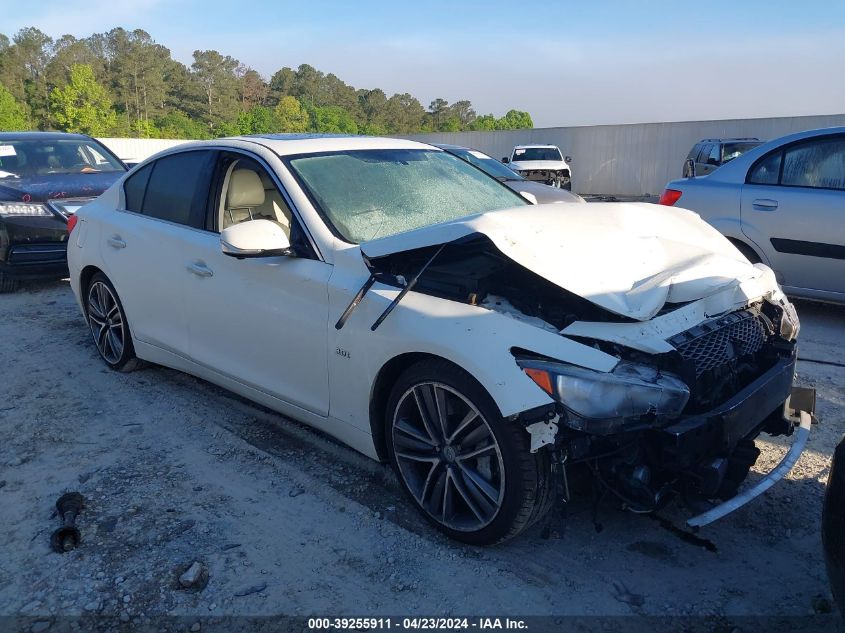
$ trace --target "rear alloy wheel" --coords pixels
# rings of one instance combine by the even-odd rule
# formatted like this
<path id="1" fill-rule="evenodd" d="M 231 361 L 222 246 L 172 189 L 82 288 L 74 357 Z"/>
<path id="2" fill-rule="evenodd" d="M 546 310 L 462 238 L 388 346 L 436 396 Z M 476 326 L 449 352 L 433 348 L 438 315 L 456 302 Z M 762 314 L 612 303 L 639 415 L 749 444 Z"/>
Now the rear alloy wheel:
<path id="1" fill-rule="evenodd" d="M 102 273 L 96 273 L 90 282 L 86 295 L 86 317 L 98 352 L 107 365 L 113 369 L 123 371 L 130 371 L 137 367 L 139 361 L 135 356 L 130 333 L 123 309 L 113 285 Z"/>
<path id="2" fill-rule="evenodd" d="M 453 365 L 435 360 L 423 362 L 409 369 L 399 379 L 390 398 L 387 416 L 389 449 L 392 462 L 405 490 L 428 519 L 451 537 L 474 544 L 491 544 L 516 535 L 545 513 L 548 505 L 548 463 L 546 457 L 528 452 L 528 433 L 516 423 L 502 419 L 489 396 L 477 382 Z"/>

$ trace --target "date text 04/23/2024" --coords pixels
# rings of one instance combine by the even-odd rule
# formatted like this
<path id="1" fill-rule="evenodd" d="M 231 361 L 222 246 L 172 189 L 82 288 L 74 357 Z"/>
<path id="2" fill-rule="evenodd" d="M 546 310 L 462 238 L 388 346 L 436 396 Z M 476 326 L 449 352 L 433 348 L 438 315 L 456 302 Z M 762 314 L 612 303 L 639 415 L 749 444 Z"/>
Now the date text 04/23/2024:
<path id="1" fill-rule="evenodd" d="M 520 619 L 488 617 L 472 618 L 418 617 L 401 618 L 377 617 L 370 618 L 362 617 L 360 618 L 309 618 L 307 627 L 311 630 L 337 630 L 341 629 L 370 630 L 384 629 L 413 630 L 526 630 L 528 627 L 525 621 Z"/>

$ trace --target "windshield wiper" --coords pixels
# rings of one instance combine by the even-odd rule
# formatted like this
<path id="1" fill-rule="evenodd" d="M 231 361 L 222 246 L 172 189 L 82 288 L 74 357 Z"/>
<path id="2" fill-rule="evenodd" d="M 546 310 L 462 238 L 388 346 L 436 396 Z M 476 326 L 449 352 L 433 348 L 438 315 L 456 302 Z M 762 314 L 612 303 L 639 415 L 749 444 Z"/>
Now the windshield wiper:
<path id="1" fill-rule="evenodd" d="M 374 323 L 371 327 L 371 331 L 375 331 L 404 297 L 416 284 L 419 278 L 432 263 L 447 245 L 444 242 L 440 247 L 407 284 Z"/>

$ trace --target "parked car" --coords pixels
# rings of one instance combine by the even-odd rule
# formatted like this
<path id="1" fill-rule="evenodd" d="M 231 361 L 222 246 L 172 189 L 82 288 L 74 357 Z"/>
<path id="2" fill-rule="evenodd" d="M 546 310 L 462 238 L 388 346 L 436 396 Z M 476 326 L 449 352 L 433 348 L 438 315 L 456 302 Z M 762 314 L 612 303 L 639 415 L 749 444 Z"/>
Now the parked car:
<path id="1" fill-rule="evenodd" d="M 572 160 L 571 157 L 563 157 L 559 147 L 552 145 L 519 145 L 514 147 L 510 157 L 503 157 L 502 162 L 511 166 L 509 167 L 528 180 L 535 181 L 551 186 L 571 190 L 571 173 L 569 164 Z"/>
<path id="2" fill-rule="evenodd" d="M 0 292 L 9 292 L 16 288 L 20 280 L 65 277 L 68 273 L 66 260 L 67 218 L 82 205 L 99 195 L 126 172 L 126 167 L 104 146 L 93 138 L 76 134 L 37 132 L 0 133 Z"/>
<path id="3" fill-rule="evenodd" d="M 688 154 L 683 167 L 682 176 L 686 178 L 695 175 L 707 175 L 722 165 L 736 158 L 763 143 L 757 137 L 742 138 L 703 139 L 697 143 Z M 690 167 L 694 168 L 694 173 Z"/>
<path id="4" fill-rule="evenodd" d="M 841 612 L 845 618 L 845 436 L 835 449 L 829 474 L 825 497 L 822 521 L 822 535 L 827 571 L 834 597 Z"/>
<path id="5" fill-rule="evenodd" d="M 71 285 L 103 362 L 115 370 L 130 370 L 141 359 L 189 372 L 325 431 L 372 458 L 390 461 L 407 495 L 427 519 L 451 537 L 480 545 L 510 538 L 541 518 L 565 486 L 566 469 L 589 466 L 597 485 L 640 511 L 651 511 L 677 489 L 690 498 L 730 498 L 758 456 L 752 440 L 760 433 L 783 434 L 793 429 L 783 414 L 795 367 L 796 314 L 767 267 L 753 267 L 727 240 L 692 213 L 645 204 L 534 205 L 465 161 L 439 149 L 409 140 L 321 135 L 265 135 L 195 143 L 170 149 L 146 160 L 69 220 Z"/>
<path id="6" fill-rule="evenodd" d="M 522 176 L 491 157 L 477 150 L 460 146 L 443 144 L 434 145 L 456 156 L 477 167 L 492 177 L 497 179 L 510 188 L 520 194 L 529 194 L 529 200 L 533 199 L 536 203 L 585 202 L 583 198 L 566 190 L 549 186 L 535 181 L 528 180 Z"/>
<path id="7" fill-rule="evenodd" d="M 773 268 L 786 293 L 794 296 L 845 303 L 845 158 L 845 127 L 807 131 L 790 135 L 765 143 L 733 160 L 708 176 L 676 180 L 668 183 L 660 199 L 661 204 L 675 205 L 694 211 L 724 234 L 753 262 L 762 262 Z"/>

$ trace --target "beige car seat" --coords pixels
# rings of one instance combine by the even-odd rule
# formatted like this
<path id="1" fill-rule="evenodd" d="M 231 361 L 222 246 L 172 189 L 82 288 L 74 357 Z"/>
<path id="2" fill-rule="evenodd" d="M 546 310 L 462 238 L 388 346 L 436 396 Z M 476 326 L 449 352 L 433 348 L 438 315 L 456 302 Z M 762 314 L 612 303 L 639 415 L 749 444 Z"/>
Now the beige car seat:
<path id="1" fill-rule="evenodd" d="M 254 170 L 249 168 L 237 168 L 237 161 L 231 167 L 225 179 L 224 186 L 226 192 L 225 199 L 221 213 L 221 230 L 234 224 L 255 219 L 266 219 L 277 223 L 290 238 L 290 214 L 279 193 L 271 183 L 269 191 L 265 187 L 260 175 Z"/>

